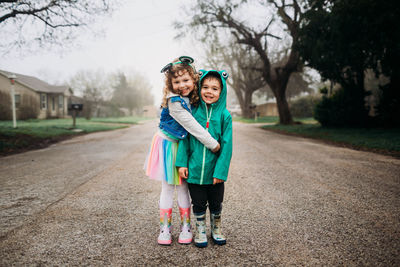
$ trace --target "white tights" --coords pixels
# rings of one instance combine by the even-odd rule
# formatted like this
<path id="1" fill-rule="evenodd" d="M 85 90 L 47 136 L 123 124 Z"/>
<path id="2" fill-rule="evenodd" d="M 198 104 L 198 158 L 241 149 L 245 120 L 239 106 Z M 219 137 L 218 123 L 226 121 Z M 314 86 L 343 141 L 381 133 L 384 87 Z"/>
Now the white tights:
<path id="1" fill-rule="evenodd" d="M 161 209 L 169 209 L 173 207 L 173 203 L 175 188 L 177 189 L 178 199 L 178 206 L 182 208 L 186 208 L 190 207 L 190 200 L 187 182 L 183 179 L 181 185 L 172 185 L 168 184 L 164 179 L 162 182 L 162 188 L 160 198 L 159 205 Z"/>

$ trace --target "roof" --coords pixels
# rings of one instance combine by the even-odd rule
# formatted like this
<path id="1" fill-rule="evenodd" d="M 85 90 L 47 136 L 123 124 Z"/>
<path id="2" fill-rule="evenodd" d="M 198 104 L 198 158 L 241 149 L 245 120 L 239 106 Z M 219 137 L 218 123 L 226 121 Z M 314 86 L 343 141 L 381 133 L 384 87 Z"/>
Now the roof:
<path id="1" fill-rule="evenodd" d="M 16 74 L 16 78 L 15 81 L 30 88 L 31 89 L 37 92 L 50 93 L 63 93 L 69 89 L 69 87 L 64 85 L 59 86 L 51 85 L 35 77 L 16 73 L 8 72 L 9 71 L 0 70 L 0 74 L 4 75 L 4 76 L 8 77 L 12 74 Z"/>

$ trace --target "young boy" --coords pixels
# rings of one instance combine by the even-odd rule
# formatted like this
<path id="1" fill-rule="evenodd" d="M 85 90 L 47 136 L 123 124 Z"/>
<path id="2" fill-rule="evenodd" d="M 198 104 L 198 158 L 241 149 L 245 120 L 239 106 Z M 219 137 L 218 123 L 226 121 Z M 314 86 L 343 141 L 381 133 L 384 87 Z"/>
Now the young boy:
<path id="1" fill-rule="evenodd" d="M 212 70 L 208 71 L 200 70 L 201 75 L 200 80 L 200 94 L 201 98 L 199 106 L 193 110 L 192 114 L 201 125 L 219 142 L 221 147 L 219 153 L 213 153 L 204 146 L 195 138 L 189 136 L 179 142 L 178 151 L 175 165 L 179 167 L 179 175 L 183 178 L 187 179 L 189 190 L 192 199 L 193 211 L 196 221 L 196 228 L 195 245 L 198 247 L 206 247 L 208 243 L 206 233 L 206 216 L 207 204 L 210 210 L 211 230 L 211 236 L 214 242 L 219 245 L 226 245 L 226 240 L 221 231 L 221 214 L 224 191 L 224 183 L 227 179 L 228 171 L 232 153 L 232 118 L 226 107 L 226 97 L 227 93 L 226 80 L 228 77 L 227 71 L 218 71 Z"/>

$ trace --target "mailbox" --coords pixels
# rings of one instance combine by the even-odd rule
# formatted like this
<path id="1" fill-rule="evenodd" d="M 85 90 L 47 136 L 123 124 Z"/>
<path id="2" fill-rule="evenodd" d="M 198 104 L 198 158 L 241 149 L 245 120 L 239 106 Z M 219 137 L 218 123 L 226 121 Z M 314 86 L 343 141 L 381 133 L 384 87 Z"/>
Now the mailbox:
<path id="1" fill-rule="evenodd" d="M 75 110 L 82 111 L 83 107 L 83 104 L 70 104 L 69 106 L 69 110 Z"/>

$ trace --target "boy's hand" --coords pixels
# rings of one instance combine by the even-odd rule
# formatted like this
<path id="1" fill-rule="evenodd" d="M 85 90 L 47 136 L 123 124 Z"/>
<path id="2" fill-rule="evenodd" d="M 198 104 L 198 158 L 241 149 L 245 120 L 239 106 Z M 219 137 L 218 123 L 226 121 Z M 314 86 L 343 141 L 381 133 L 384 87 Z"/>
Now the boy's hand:
<path id="1" fill-rule="evenodd" d="M 213 178 L 213 185 L 217 184 L 218 183 L 222 183 L 225 181 L 217 178 Z"/>
<path id="2" fill-rule="evenodd" d="M 217 147 L 212 150 L 213 153 L 215 153 L 219 151 L 220 149 L 220 144 L 218 143 Z"/>
<path id="3" fill-rule="evenodd" d="M 187 179 L 188 177 L 188 168 L 184 167 L 179 167 L 178 172 L 179 172 L 179 176 L 184 179 Z"/>

